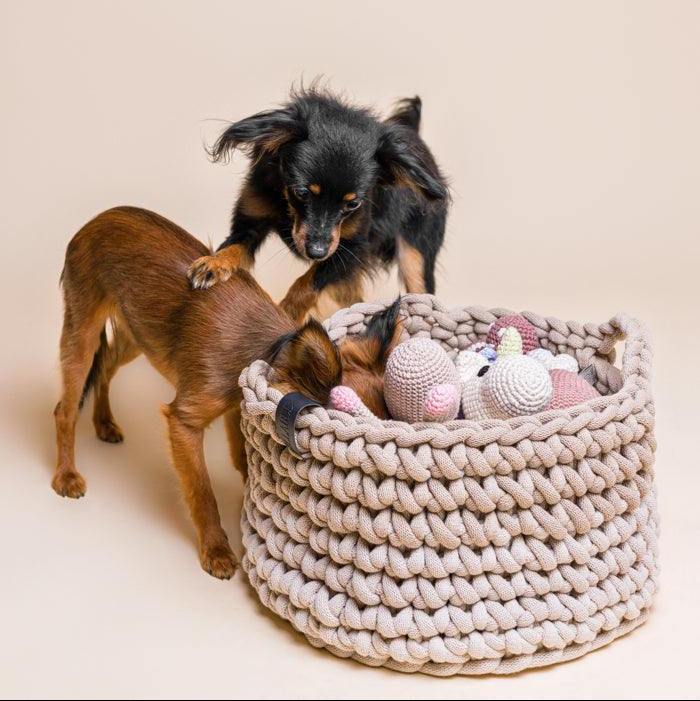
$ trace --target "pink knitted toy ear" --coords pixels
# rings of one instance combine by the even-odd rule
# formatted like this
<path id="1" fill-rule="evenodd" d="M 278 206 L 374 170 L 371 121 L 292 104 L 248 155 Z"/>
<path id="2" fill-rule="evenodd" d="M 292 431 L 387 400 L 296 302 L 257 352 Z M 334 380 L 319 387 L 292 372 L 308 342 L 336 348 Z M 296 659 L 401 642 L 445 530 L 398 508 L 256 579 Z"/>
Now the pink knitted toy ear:
<path id="1" fill-rule="evenodd" d="M 424 410 L 425 420 L 430 421 L 448 421 L 456 418 L 459 410 L 459 402 L 460 396 L 457 386 L 452 384 L 438 384 L 430 389 L 424 405 Z"/>
<path id="2" fill-rule="evenodd" d="M 349 387 L 340 385 L 332 388 L 330 394 L 331 404 L 336 409 L 353 415 L 361 403 L 361 401 L 355 391 Z"/>

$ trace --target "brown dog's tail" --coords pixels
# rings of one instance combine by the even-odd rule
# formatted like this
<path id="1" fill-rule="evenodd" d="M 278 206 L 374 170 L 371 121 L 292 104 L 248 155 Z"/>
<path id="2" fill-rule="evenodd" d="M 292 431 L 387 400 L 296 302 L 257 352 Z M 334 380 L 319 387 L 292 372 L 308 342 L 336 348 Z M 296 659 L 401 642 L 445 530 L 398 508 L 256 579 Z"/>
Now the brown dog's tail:
<path id="1" fill-rule="evenodd" d="M 99 379 L 103 369 L 106 356 L 109 351 L 109 345 L 105 326 L 102 330 L 100 336 L 100 343 L 96 351 L 84 385 L 79 403 L 79 409 L 83 409 L 82 408 L 91 391 Z"/>
<path id="2" fill-rule="evenodd" d="M 387 121 L 405 126 L 410 128 L 417 132 L 419 131 L 421 117 L 422 103 L 421 98 L 417 95 L 411 98 L 406 98 L 399 100 L 393 113 L 387 119 Z"/>

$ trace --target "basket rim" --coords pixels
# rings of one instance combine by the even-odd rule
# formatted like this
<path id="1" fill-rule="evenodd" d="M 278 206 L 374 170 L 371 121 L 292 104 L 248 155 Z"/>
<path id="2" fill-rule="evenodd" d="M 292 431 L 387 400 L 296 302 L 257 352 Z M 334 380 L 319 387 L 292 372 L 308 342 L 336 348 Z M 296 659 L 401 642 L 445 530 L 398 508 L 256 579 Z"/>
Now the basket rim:
<path id="1" fill-rule="evenodd" d="M 472 445 L 486 445 L 505 437 L 509 445 L 536 432 L 545 438 L 556 433 L 576 433 L 590 424 L 606 423 L 617 415 L 629 403 L 627 414 L 634 410 L 638 393 L 650 388 L 651 346 L 648 331 L 642 322 L 623 313 L 618 313 L 602 324 L 569 322 L 524 311 L 519 312 L 539 328 L 545 327 L 557 331 L 565 329 L 576 335 L 584 334 L 598 345 L 592 354 L 598 362 L 612 366 L 616 342 L 626 341 L 620 370 L 621 386 L 610 394 L 595 398 L 569 408 L 548 410 L 531 415 L 500 419 L 457 419 L 448 422 L 412 424 L 394 420 L 377 420 L 354 416 L 332 408 L 316 407 L 306 410 L 298 417 L 296 431 L 299 444 L 304 449 L 308 443 L 298 433 L 306 428 L 314 435 L 343 432 L 342 440 L 352 440 L 352 434 L 364 435 L 368 442 L 385 443 L 394 440 L 407 447 L 437 441 L 441 447 L 465 441 Z M 263 360 L 256 360 L 242 371 L 239 384 L 244 391 L 242 413 L 268 414 L 272 419 L 283 393 L 270 384 L 272 368 Z M 402 310 L 409 305 L 426 305 L 428 310 L 458 322 L 466 316 L 477 321 L 517 313 L 509 309 L 474 306 L 447 308 L 432 294 L 407 294 L 402 296 Z M 393 299 L 374 302 L 361 302 L 338 311 L 325 321 L 324 325 L 335 342 L 344 336 L 342 330 L 362 323 L 360 319 L 368 317 L 391 304 Z"/>

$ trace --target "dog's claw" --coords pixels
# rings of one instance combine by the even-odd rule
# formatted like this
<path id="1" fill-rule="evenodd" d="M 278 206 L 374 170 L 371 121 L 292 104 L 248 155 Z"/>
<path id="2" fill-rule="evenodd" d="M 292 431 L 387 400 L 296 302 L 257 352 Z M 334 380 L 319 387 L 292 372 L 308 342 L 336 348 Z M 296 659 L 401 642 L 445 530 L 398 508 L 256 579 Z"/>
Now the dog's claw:
<path id="1" fill-rule="evenodd" d="M 193 289 L 207 289 L 218 282 L 224 282 L 230 278 L 232 271 L 230 267 L 215 256 L 204 256 L 194 261 L 190 267 L 187 275 Z"/>
<path id="2" fill-rule="evenodd" d="M 56 475 L 51 483 L 53 488 L 60 496 L 77 499 L 83 497 L 86 491 L 86 484 L 84 478 L 79 473 L 71 471 L 72 472 L 63 472 Z"/>

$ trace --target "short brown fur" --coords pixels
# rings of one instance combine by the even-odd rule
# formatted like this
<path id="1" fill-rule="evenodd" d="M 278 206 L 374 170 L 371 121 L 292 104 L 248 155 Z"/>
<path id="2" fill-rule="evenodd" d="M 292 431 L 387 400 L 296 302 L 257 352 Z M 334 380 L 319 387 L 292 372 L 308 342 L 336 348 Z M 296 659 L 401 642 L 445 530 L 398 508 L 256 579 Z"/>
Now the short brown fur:
<path id="1" fill-rule="evenodd" d="M 237 562 L 222 526 L 204 460 L 203 437 L 206 426 L 223 413 L 234 466 L 245 476 L 247 467 L 240 423 L 241 392 L 237 380 L 243 368 L 257 358 L 270 358 L 280 390 L 298 390 L 325 404 L 331 388 L 342 380 L 356 389 L 363 397 L 368 375 L 381 377 L 376 357 L 372 357 L 373 338 L 343 343 L 339 352 L 319 323 L 311 321 L 301 328 L 290 314 L 274 303 L 245 270 L 233 270 L 227 281 L 204 293 L 191 289 L 185 273 L 192 260 L 209 254 L 205 246 L 176 225 L 153 212 L 129 207 L 107 210 L 85 225 L 68 245 L 63 276 L 65 311 L 61 343 L 63 395 L 55 411 L 58 457 L 52 485 L 58 494 L 75 498 L 85 495 L 85 480 L 76 470 L 74 452 L 75 423 L 88 376 L 95 386 L 94 423 L 99 438 L 112 443 L 124 439 L 109 406 L 109 384 L 118 368 L 143 352 L 158 371 L 176 387 L 176 398 L 162 409 L 167 424 L 173 460 L 198 534 L 201 566 L 215 577 L 228 578 L 233 575 Z M 341 373 L 345 346 L 352 371 L 347 383 Z M 111 319 L 114 333 L 111 343 L 106 340 L 105 325 Z"/>

